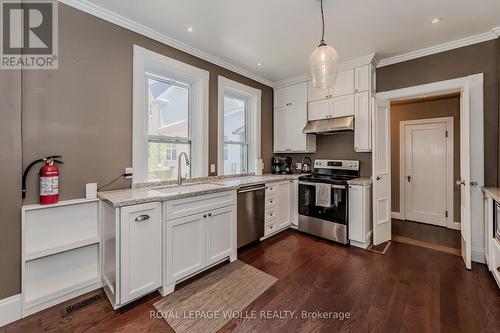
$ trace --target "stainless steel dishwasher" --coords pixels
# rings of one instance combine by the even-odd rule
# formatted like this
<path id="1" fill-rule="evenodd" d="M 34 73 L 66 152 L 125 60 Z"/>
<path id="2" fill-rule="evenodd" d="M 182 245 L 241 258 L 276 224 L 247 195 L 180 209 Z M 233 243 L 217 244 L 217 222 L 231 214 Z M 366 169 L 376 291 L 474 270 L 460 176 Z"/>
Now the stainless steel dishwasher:
<path id="1" fill-rule="evenodd" d="M 257 184 L 238 188 L 237 205 L 237 247 L 239 248 L 259 239 L 264 236 L 265 200 L 265 184 Z"/>

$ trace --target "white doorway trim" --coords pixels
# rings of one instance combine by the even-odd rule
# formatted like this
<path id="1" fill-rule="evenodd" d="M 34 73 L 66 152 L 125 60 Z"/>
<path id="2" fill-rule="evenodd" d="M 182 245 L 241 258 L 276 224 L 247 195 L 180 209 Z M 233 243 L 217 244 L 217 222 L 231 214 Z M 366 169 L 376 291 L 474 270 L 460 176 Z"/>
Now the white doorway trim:
<path id="1" fill-rule="evenodd" d="M 444 226 L 448 228 L 453 228 L 454 214 L 454 202 L 453 198 L 454 190 L 453 174 L 454 160 L 454 135 L 453 128 L 454 121 L 453 117 L 441 117 L 437 118 L 433 118 L 413 120 L 400 121 L 399 138 L 400 153 L 399 166 L 400 177 L 399 178 L 399 189 L 400 215 L 404 221 L 406 218 L 406 188 L 407 184 L 405 175 L 406 171 L 405 157 L 406 155 L 406 144 L 405 127 L 411 125 L 418 125 L 442 123 L 446 123 L 446 129 L 448 137 L 447 143 L 446 170 L 447 177 L 446 182 L 446 206 L 444 210 L 448 211 L 448 215 Z"/>
<path id="2" fill-rule="evenodd" d="M 441 95 L 458 92 L 461 96 L 461 108 L 460 112 L 461 130 L 461 167 L 462 195 L 461 199 L 465 210 L 462 210 L 461 228 L 462 242 L 462 253 L 466 267 L 471 269 L 471 260 L 484 263 L 484 231 L 483 218 L 484 210 L 482 206 L 483 202 L 483 197 L 481 188 L 484 184 L 484 130 L 483 73 L 459 78 L 426 84 L 405 88 L 376 93 L 377 99 L 392 101 Z"/>

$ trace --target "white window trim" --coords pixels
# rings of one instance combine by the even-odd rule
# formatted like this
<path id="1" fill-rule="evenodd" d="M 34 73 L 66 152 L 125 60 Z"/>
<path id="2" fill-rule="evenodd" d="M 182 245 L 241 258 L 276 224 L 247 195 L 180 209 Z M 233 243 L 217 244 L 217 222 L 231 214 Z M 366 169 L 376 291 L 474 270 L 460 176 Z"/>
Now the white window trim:
<path id="1" fill-rule="evenodd" d="M 148 182 L 148 168 L 147 164 L 148 158 L 147 114 L 145 109 L 146 101 L 146 72 L 150 72 L 170 78 L 191 84 L 192 120 L 191 134 L 192 144 L 192 156 L 191 173 L 192 177 L 208 177 L 208 130 L 209 84 L 209 72 L 148 50 L 134 44 L 133 55 L 133 118 L 132 153 L 133 183 L 141 183 Z"/>
<path id="2" fill-rule="evenodd" d="M 238 82 L 226 78 L 222 76 L 218 76 L 218 166 L 217 168 L 219 177 L 224 175 L 224 97 L 225 93 L 234 94 L 245 97 L 248 102 L 247 108 L 250 131 L 247 134 L 247 142 L 249 143 L 248 160 L 248 173 L 255 172 L 256 166 L 256 160 L 261 158 L 261 97 L 262 93 L 261 90 L 253 88 Z"/>

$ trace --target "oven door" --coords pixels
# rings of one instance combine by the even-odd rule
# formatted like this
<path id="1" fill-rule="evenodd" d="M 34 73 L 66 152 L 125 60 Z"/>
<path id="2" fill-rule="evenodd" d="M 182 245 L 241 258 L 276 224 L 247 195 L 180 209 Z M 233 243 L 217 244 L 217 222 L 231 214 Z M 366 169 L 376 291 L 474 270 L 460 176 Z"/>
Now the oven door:
<path id="1" fill-rule="evenodd" d="M 299 214 L 302 215 L 337 223 L 347 225 L 348 219 L 348 204 L 347 185 L 331 185 L 331 203 L 330 207 L 316 206 L 316 183 L 299 181 Z"/>

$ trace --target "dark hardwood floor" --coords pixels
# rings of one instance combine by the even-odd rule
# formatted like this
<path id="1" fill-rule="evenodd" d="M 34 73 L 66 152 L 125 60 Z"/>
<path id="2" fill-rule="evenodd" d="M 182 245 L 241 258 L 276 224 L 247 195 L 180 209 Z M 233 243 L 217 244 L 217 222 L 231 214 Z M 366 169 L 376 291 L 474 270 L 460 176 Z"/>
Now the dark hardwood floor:
<path id="1" fill-rule="evenodd" d="M 461 249 L 461 241 L 460 230 L 456 230 L 438 226 L 405 220 L 392 219 L 392 232 L 393 234 L 433 244 L 441 245 L 457 249 Z"/>
<path id="2" fill-rule="evenodd" d="M 460 257 L 400 243 L 393 243 L 385 255 L 346 246 L 338 245 L 290 230 L 282 233 L 257 245 L 246 247 L 239 252 L 239 259 L 278 278 L 280 280 L 248 307 L 246 311 L 297 311 L 298 319 L 233 319 L 220 331 L 225 332 L 490 332 L 500 332 L 500 292 L 493 278 L 484 265 L 474 264 L 471 271 L 466 270 Z M 0 329 L 0 333 L 15 332 L 172 332 L 163 319 L 150 318 L 150 312 L 154 310 L 152 304 L 162 297 L 154 293 L 114 313 L 106 299 L 100 301 L 64 318 L 60 317 L 62 306 L 57 306 Z M 301 311 L 320 312 L 338 311 L 350 313 L 350 319 L 301 319 Z"/>

